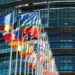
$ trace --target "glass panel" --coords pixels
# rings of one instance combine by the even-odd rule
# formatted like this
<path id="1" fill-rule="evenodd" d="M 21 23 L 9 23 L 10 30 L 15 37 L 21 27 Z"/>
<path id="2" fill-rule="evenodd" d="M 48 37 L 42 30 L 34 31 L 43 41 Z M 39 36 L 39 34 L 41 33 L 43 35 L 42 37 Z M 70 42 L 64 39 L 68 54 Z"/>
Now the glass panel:
<path id="1" fill-rule="evenodd" d="M 57 43 L 51 42 L 50 45 L 51 48 L 75 48 L 75 43 L 69 42 L 71 43 L 66 42 L 62 42 L 58 43 L 57 41 Z"/>
<path id="2" fill-rule="evenodd" d="M 49 26 L 75 26 L 75 18 L 74 20 L 75 16 L 75 8 L 61 8 L 57 9 L 49 9 L 49 14 L 48 16 L 48 11 L 47 13 L 48 9 L 43 10 L 45 9 L 41 10 L 41 17 L 43 25 L 45 25 L 46 26 L 48 21 L 47 21 L 49 15 L 49 17 Z"/>
<path id="3" fill-rule="evenodd" d="M 53 37 L 49 37 L 49 41 L 52 42 L 65 42 L 63 41 L 72 42 L 73 41 L 74 43 L 75 39 L 75 36 L 59 36 L 61 37 L 57 36 L 51 36 Z"/>
<path id="4" fill-rule="evenodd" d="M 60 71 L 63 71 L 61 70 L 66 71 L 75 71 L 75 67 L 74 69 L 75 63 L 75 56 L 57 56 L 55 57 L 57 66 Z M 58 63 L 58 61 L 59 61 L 59 62 Z"/>

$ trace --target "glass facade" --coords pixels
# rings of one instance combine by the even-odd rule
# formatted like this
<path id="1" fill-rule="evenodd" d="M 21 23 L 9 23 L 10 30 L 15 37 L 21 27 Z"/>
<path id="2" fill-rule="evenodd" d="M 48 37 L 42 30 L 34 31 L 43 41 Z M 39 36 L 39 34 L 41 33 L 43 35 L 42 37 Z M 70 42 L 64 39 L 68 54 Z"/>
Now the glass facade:
<path id="1" fill-rule="evenodd" d="M 75 50 L 75 31 L 72 29 L 75 28 L 75 8 L 73 7 L 65 7 L 63 8 L 50 8 L 49 10 L 47 9 L 43 10 L 45 9 L 41 10 L 41 17 L 43 25 L 48 29 L 45 30 L 49 32 L 48 33 L 49 39 L 48 37 L 50 44 L 50 48 L 56 50 L 57 50 L 56 53 L 54 53 L 56 61 L 56 65 L 57 65 L 59 71 L 75 71 L 75 60 L 74 62 L 75 56 L 71 55 L 74 54 L 75 54 L 75 53 L 71 52 L 68 52 L 69 49 L 71 49 Z M 68 51 L 66 52 L 62 52 L 62 53 L 58 51 L 58 49 L 61 50 L 67 49 L 66 50 Z M 67 29 L 70 28 L 69 30 Z"/>
<path id="2" fill-rule="evenodd" d="M 61 70 L 66 71 L 75 71 L 75 56 L 57 56 L 55 57 L 57 66 L 59 71 L 63 71 Z M 58 61 L 59 61 L 59 62 L 58 63 Z"/>
<path id="3" fill-rule="evenodd" d="M 73 7 L 65 7 L 61 8 L 53 8 L 49 9 L 49 12 L 48 9 L 43 10 L 45 9 L 41 10 L 41 15 L 42 13 L 41 17 L 42 19 L 42 23 L 47 26 L 48 18 L 49 16 L 49 26 L 50 26 L 54 27 L 52 26 L 56 27 L 61 26 L 59 27 L 66 26 L 75 26 L 75 19 L 74 21 L 75 15 L 75 8 Z"/>

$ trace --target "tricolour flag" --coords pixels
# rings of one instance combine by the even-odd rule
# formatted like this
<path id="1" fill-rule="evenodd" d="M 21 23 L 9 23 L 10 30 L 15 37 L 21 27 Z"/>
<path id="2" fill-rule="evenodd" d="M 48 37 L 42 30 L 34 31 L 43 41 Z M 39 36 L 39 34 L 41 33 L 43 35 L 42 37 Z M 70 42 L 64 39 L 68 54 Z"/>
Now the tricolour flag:
<path id="1" fill-rule="evenodd" d="M 37 38 L 38 38 L 42 30 L 42 28 L 37 26 L 25 25 L 21 27 L 20 31 L 24 34 L 30 34 L 32 37 Z"/>
<path id="2" fill-rule="evenodd" d="M 11 30 L 13 23 L 13 15 L 15 14 L 9 14 L 7 15 L 6 15 L 4 19 L 5 31 L 9 32 Z"/>
<path id="3" fill-rule="evenodd" d="M 30 29 L 33 27 L 30 25 L 23 25 L 22 27 L 21 25 L 20 31 L 24 34 L 30 34 Z"/>
<path id="4" fill-rule="evenodd" d="M 11 30 L 11 27 L 13 23 L 13 15 L 15 14 L 10 13 L 10 14 L 3 16 L 0 17 L 0 30 L 4 30 L 8 32 Z"/>

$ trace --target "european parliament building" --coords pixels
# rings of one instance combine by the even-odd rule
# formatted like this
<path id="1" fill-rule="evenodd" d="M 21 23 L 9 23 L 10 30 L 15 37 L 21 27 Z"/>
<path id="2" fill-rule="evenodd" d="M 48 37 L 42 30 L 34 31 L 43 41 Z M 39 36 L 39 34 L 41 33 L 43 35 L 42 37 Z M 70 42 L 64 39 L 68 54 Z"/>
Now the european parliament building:
<path id="1" fill-rule="evenodd" d="M 18 12 L 30 12 L 34 10 L 36 11 L 39 10 L 39 12 L 42 24 L 44 28 L 43 30 L 47 32 L 48 36 L 48 40 L 50 44 L 50 46 L 49 46 L 53 53 L 53 55 L 55 58 L 55 62 L 57 69 L 59 73 L 59 75 L 75 75 L 75 0 L 0 0 L 0 16 L 3 16 L 8 14 L 14 11 L 16 14 L 17 16 Z M 0 75 L 8 75 L 9 67 L 10 63 L 9 65 L 10 55 L 10 51 L 11 47 L 9 46 L 7 46 L 7 42 L 4 42 L 2 34 L 2 32 L 0 32 Z M 24 72 L 24 62 L 22 62 L 22 68 L 21 72 L 23 73 L 19 74 L 20 68 L 19 69 L 20 62 L 19 62 L 20 60 L 18 55 L 17 66 L 17 70 L 14 69 L 16 68 L 14 68 L 16 64 L 15 62 L 16 58 L 16 53 L 13 49 L 12 54 L 12 60 L 11 65 L 12 69 L 11 70 L 11 74 L 9 74 L 10 75 L 25 75 L 23 74 Z M 15 22 L 15 27 L 13 28 L 15 28 L 17 24 Z M 33 74 L 25 74 L 26 75 L 32 75 Z M 18 73 L 13 73 L 16 72 Z M 33 75 L 36 75 L 34 74 L 34 72 Z M 36 74 L 39 75 L 41 74 Z"/>

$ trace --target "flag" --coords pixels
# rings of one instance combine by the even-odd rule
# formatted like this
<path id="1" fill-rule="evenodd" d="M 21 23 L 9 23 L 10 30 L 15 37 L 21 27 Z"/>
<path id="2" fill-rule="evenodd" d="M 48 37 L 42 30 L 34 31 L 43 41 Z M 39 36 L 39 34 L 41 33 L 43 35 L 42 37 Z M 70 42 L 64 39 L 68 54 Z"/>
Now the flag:
<path id="1" fill-rule="evenodd" d="M 38 17 L 38 12 L 29 12 L 31 13 L 27 13 L 21 14 L 19 18 L 20 18 L 20 24 L 22 25 L 29 24 L 33 25 L 36 24 Z"/>
<path id="2" fill-rule="evenodd" d="M 28 57 L 28 53 L 23 51 L 22 51 L 20 52 L 19 52 L 22 58 L 22 59 L 26 57 L 27 55 Z"/>
<path id="3" fill-rule="evenodd" d="M 34 45 L 32 44 L 30 44 L 28 50 L 28 54 L 31 55 L 32 55 L 32 54 L 34 50 Z"/>
<path id="4" fill-rule="evenodd" d="M 41 63 L 42 62 L 43 56 L 43 51 L 40 51 L 37 53 L 38 59 Z"/>
<path id="5" fill-rule="evenodd" d="M 11 27 L 13 23 L 13 14 L 9 14 L 7 15 L 6 15 L 4 19 L 5 31 L 9 32 L 11 29 Z"/>
<path id="6" fill-rule="evenodd" d="M 30 30 L 32 26 L 30 25 L 23 25 L 22 27 L 21 25 L 20 31 L 24 34 L 30 34 Z"/>
<path id="7" fill-rule="evenodd" d="M 36 64 L 30 63 L 28 64 L 29 68 L 37 69 L 36 68 Z"/>
<path id="8" fill-rule="evenodd" d="M 18 47 L 20 56 L 23 58 L 24 58 L 28 55 L 28 51 L 27 47 L 28 49 L 27 44 L 24 46 L 19 45 Z"/>
<path id="9" fill-rule="evenodd" d="M 21 57 L 24 58 L 27 56 L 28 56 L 32 55 L 34 47 L 32 44 L 28 44 L 28 48 L 27 46 L 21 46 L 19 47 L 20 51 L 19 49 Z"/>
<path id="10" fill-rule="evenodd" d="M 12 40 L 9 44 L 8 42 L 8 46 L 12 46 L 13 50 L 20 51 L 22 50 L 25 45 L 26 47 L 26 42 L 16 40 Z"/>
<path id="11" fill-rule="evenodd" d="M 12 40 L 10 43 L 7 44 L 10 46 L 14 46 L 18 44 L 20 42 L 18 41 L 14 40 L 16 41 Z"/>
<path id="12" fill-rule="evenodd" d="M 35 51 L 34 53 L 33 51 L 32 55 L 29 56 L 28 62 L 29 64 L 28 63 L 29 68 L 31 68 L 35 69 L 36 67 L 36 61 L 37 63 L 36 59 L 37 59 Z"/>
<path id="13" fill-rule="evenodd" d="M 34 38 L 38 38 L 42 30 L 43 29 L 37 26 L 33 26 L 30 30 L 30 35 L 34 37 Z"/>
<path id="14" fill-rule="evenodd" d="M 4 41 L 7 42 L 11 40 L 12 36 L 13 35 L 9 32 L 5 32 L 3 35 Z"/>
<path id="15" fill-rule="evenodd" d="M 20 19 L 21 23 L 20 22 L 21 26 L 20 31 L 24 34 L 29 34 L 33 36 L 34 38 L 38 38 L 39 37 L 39 33 L 40 33 L 42 29 L 35 25 L 39 24 L 39 19 L 38 21 L 39 17 L 38 19 L 39 15 L 38 12 L 32 12 L 28 13 L 22 14 L 21 15 Z"/>
<path id="16" fill-rule="evenodd" d="M 15 33 L 15 39 L 21 41 L 26 41 L 25 35 L 24 37 L 23 34 L 20 30 L 16 30 Z"/>

